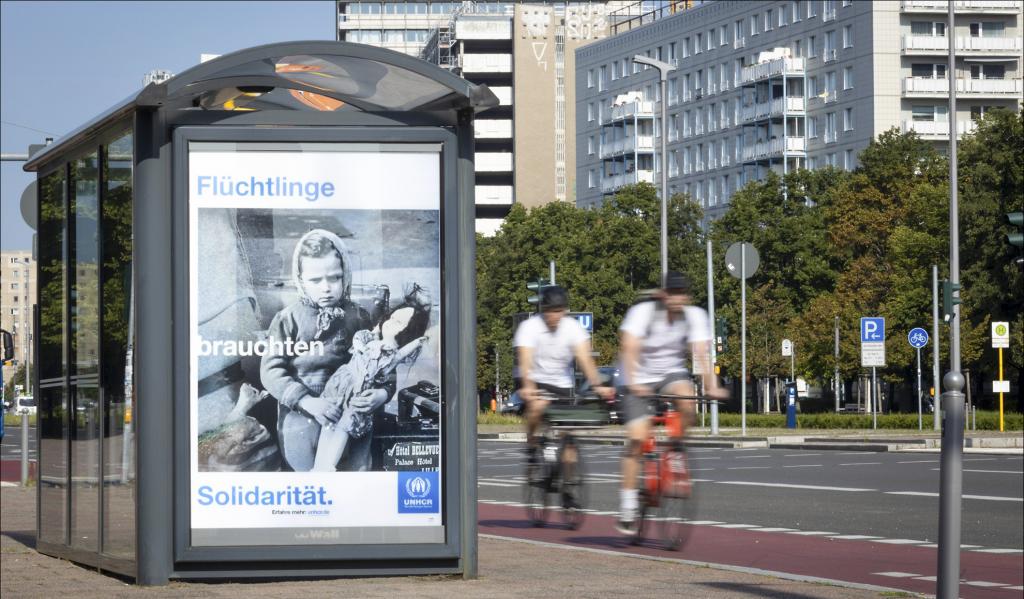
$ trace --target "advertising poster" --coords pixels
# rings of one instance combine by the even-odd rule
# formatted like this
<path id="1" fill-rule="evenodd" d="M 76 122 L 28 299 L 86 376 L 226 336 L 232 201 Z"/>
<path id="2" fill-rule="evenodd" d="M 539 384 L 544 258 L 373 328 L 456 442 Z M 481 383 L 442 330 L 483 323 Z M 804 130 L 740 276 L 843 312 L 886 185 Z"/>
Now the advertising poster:
<path id="1" fill-rule="evenodd" d="M 193 545 L 337 544 L 444 542 L 441 503 L 441 432 L 444 425 L 441 396 L 440 146 L 418 144 L 284 144 L 191 142 L 188 155 L 190 290 L 191 533 Z"/>

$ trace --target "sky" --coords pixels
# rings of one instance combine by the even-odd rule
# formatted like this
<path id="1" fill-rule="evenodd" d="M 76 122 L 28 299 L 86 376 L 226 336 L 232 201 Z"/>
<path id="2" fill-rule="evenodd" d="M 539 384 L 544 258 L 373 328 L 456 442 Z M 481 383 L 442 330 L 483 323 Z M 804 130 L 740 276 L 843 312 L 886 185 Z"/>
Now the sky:
<path id="1" fill-rule="evenodd" d="M 4 1 L 0 1 L 0 151 L 5 154 L 25 154 L 29 144 L 43 143 L 46 137 L 58 139 L 141 89 L 144 75 L 155 68 L 180 73 L 199 62 L 201 54 L 222 54 L 273 42 L 335 39 L 336 3 L 332 0 L 303 1 L 156 2 L 152 1 L 76 2 Z M 33 232 L 21 217 L 20 204 L 22 193 L 36 175 L 22 171 L 23 162 L 0 162 L 0 250 L 31 249 Z"/>

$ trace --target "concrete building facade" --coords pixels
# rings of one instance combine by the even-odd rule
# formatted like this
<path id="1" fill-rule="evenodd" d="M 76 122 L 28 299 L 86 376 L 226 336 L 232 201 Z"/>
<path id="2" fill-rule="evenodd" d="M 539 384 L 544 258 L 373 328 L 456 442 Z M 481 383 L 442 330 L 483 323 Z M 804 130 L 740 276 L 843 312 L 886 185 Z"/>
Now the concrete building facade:
<path id="1" fill-rule="evenodd" d="M 14 338 L 15 349 L 14 364 L 3 366 L 3 379 L 5 386 L 15 372 L 26 359 L 26 355 L 30 355 L 33 337 L 32 307 L 36 302 L 36 267 L 31 251 L 0 251 L 0 328 L 10 332 Z M 24 381 L 20 380 L 16 383 L 24 385 Z"/>
<path id="2" fill-rule="evenodd" d="M 475 83 L 486 84 L 500 98 L 500 105 L 481 114 L 475 125 L 477 181 L 476 189 L 477 231 L 485 234 L 493 234 L 516 201 L 530 208 L 554 201 L 575 201 L 576 150 L 575 52 L 578 48 L 607 36 L 612 24 L 608 15 L 614 12 L 618 21 L 642 14 L 652 3 L 628 2 L 512 2 L 339 2 L 339 39 L 381 46 L 421 57 L 450 70 Z"/>
<path id="3" fill-rule="evenodd" d="M 732 194 L 747 182 L 761 179 L 771 170 L 781 174 L 796 168 L 855 168 L 858 154 L 877 135 L 889 129 L 912 130 L 944 149 L 948 140 L 947 34 L 955 36 L 958 133 L 970 132 L 980 114 L 997 106 L 1019 110 L 1022 98 L 1021 47 L 1021 0 L 956 0 L 954 27 L 947 28 L 946 0 L 908 0 L 885 2 L 840 0 L 758 1 L 716 0 L 664 16 L 577 50 L 577 204 L 593 207 L 624 184 L 660 181 L 660 95 L 657 71 L 633 63 L 633 55 L 644 54 L 676 65 L 667 82 L 669 192 L 687 192 L 713 216 L 723 213 Z"/>

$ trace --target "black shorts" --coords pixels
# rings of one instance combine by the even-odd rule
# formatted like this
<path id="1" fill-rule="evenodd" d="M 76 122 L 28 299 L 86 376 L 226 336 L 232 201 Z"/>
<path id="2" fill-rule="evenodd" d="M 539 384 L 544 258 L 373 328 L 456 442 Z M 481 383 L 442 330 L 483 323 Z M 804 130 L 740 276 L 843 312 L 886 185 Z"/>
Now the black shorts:
<path id="1" fill-rule="evenodd" d="M 627 392 L 625 395 L 625 401 L 624 410 L 627 423 L 652 416 L 656 407 L 647 397 L 639 397 Z M 650 386 L 653 388 L 655 395 L 661 395 L 666 394 L 668 387 L 677 382 L 682 381 L 693 381 L 688 369 L 682 371 L 671 373 L 660 381 Z"/>

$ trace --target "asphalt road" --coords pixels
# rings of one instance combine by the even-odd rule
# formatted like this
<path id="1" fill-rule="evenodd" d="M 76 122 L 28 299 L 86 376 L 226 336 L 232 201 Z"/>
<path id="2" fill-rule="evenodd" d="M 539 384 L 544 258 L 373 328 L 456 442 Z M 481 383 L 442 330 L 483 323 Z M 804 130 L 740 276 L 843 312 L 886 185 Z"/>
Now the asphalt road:
<path id="1" fill-rule="evenodd" d="M 3 439 L 0 445 L 0 460 L 19 460 L 21 456 L 21 428 L 18 424 L 6 426 Z M 32 461 L 36 459 L 36 428 L 33 426 L 29 426 L 29 457 Z"/>
<path id="2" fill-rule="evenodd" d="M 939 454 L 751 449 L 721 449 L 691 448 L 692 475 L 698 479 L 696 519 L 735 524 L 911 540 L 926 544 L 938 542 Z M 962 543 L 988 549 L 1021 550 L 1024 546 L 1022 483 L 1024 460 L 1020 455 L 965 454 L 963 480 Z M 523 443 L 479 442 L 479 498 L 485 500 L 522 502 Z M 583 453 L 589 480 L 588 508 L 612 512 L 618 511 L 619 465 L 620 447 L 587 445 Z"/>

